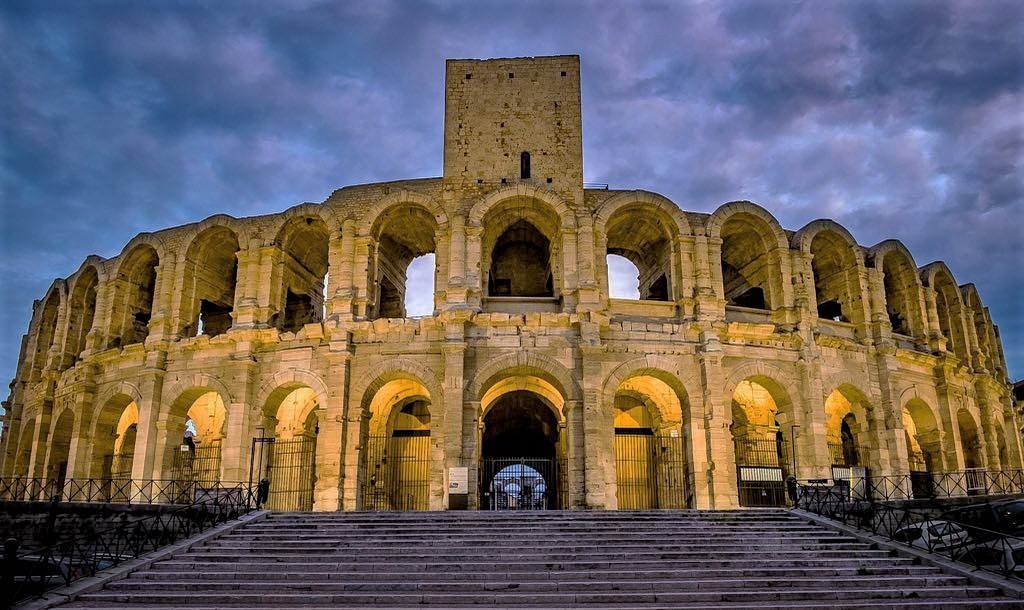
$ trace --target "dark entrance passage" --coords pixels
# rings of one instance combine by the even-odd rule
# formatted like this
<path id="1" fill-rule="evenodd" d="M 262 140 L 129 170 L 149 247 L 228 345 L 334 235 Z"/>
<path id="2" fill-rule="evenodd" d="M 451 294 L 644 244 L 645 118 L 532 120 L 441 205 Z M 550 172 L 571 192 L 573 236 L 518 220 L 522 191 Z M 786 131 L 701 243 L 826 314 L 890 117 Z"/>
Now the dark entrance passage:
<path id="1" fill-rule="evenodd" d="M 480 508 L 492 510 L 536 510 L 564 508 L 567 503 L 563 497 L 566 487 L 564 479 L 565 470 L 559 450 L 560 426 L 554 413 L 535 393 L 519 390 L 500 396 L 485 415 L 482 437 Z"/>

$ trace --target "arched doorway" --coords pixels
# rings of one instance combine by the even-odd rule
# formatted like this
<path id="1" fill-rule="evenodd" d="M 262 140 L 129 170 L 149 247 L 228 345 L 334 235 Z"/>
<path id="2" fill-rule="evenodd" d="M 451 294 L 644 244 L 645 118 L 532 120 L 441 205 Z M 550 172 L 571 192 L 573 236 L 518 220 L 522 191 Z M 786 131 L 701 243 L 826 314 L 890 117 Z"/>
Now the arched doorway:
<path id="1" fill-rule="evenodd" d="M 67 478 L 71 443 L 74 430 L 75 418 L 74 414 L 70 408 L 66 408 L 58 418 L 53 428 L 49 442 L 46 478 L 53 483 L 53 493 L 63 495 L 64 484 Z"/>
<path id="2" fill-rule="evenodd" d="M 199 390 L 199 395 L 190 401 L 186 399 L 187 409 L 182 423 L 177 417 L 172 419 L 168 428 L 167 446 L 173 451 L 170 463 L 169 480 L 180 483 L 196 483 L 202 485 L 211 485 L 221 480 L 221 452 L 226 420 L 226 409 L 219 393 L 211 390 L 205 391 Z"/>
<path id="3" fill-rule="evenodd" d="M 530 510 L 563 508 L 565 503 L 561 496 L 565 486 L 561 478 L 565 469 L 560 467 L 562 448 L 560 419 L 541 395 L 532 391 L 519 389 L 506 392 L 495 398 L 484 414 L 481 435 L 481 475 L 480 502 L 481 508 L 496 510 Z"/>
<path id="4" fill-rule="evenodd" d="M 655 376 L 643 374 L 626 379 L 618 386 L 614 400 L 614 441 L 616 476 L 616 505 L 619 510 L 642 510 L 664 508 L 686 508 L 690 503 L 689 475 L 682 426 L 685 397 L 663 380 Z"/>
<path id="5" fill-rule="evenodd" d="M 360 510 L 427 510 L 431 508 L 431 399 L 429 391 L 419 380 L 401 377 L 385 382 L 374 392 L 364 415 L 361 460 L 359 506 Z"/>
<path id="6" fill-rule="evenodd" d="M 930 407 L 922 400 L 914 398 L 904 406 L 902 414 L 907 450 L 909 472 L 913 497 L 918 498 L 933 496 L 932 473 L 941 471 L 941 434 L 935 417 Z"/>
<path id="7" fill-rule="evenodd" d="M 957 413 L 957 422 L 963 457 L 964 475 L 964 484 L 969 495 L 974 495 L 987 493 L 987 476 L 978 426 L 973 415 L 966 408 L 960 408 Z"/>
<path id="8" fill-rule="evenodd" d="M 735 450 L 739 501 L 742 506 L 782 506 L 786 505 L 785 480 L 790 474 L 796 475 L 788 440 L 793 434 L 791 408 L 787 394 L 777 382 L 757 375 L 740 382 L 733 391 L 731 409 L 733 421 L 731 427 Z"/>
<path id="9" fill-rule="evenodd" d="M 309 511 L 313 509 L 316 484 L 316 450 L 319 431 L 319 408 L 316 392 L 307 386 L 297 385 L 286 385 L 272 392 L 263 409 L 262 435 L 254 439 L 251 458 L 252 467 L 250 478 L 269 482 L 266 508 L 277 511 Z"/>

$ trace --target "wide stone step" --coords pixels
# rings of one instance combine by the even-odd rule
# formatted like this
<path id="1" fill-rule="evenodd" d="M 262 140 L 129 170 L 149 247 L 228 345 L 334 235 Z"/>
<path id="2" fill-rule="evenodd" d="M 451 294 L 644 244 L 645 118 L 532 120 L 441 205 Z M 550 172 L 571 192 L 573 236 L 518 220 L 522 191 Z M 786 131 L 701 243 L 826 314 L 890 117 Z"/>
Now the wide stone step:
<path id="1" fill-rule="evenodd" d="M 160 591 L 152 593 L 107 591 L 82 595 L 80 599 L 85 603 L 98 602 L 144 604 L 167 604 L 187 607 L 195 605 L 221 605 L 225 607 L 277 607 L 281 605 L 299 605 L 298 601 L 313 604 L 415 605 L 419 604 L 463 606 L 468 605 L 483 606 L 547 604 L 557 606 L 575 604 L 604 603 L 630 604 L 669 603 L 687 604 L 701 602 L 776 602 L 814 599 L 825 604 L 831 600 L 892 599 L 945 599 L 960 598 L 977 599 L 999 595 L 996 589 L 972 586 L 938 586 L 922 589 L 905 590 L 868 587 L 844 589 L 799 589 L 724 591 L 608 592 L 535 593 L 505 592 L 444 593 L 338 592 L 325 593 L 309 592 L 281 593 L 269 591 L 257 592 Z"/>
<path id="2" fill-rule="evenodd" d="M 977 600 L 955 599 L 919 599 L 905 598 L 897 600 L 888 599 L 878 600 L 832 600 L 826 605 L 831 610 L 892 610 L 896 609 L 915 610 L 987 610 L 991 608 L 1021 609 L 1020 600 L 1001 598 L 985 598 Z M 820 601 L 792 600 L 785 602 L 699 602 L 687 604 L 685 608 L 697 610 L 788 610 L 794 608 L 822 608 Z M 561 608 L 582 608 L 608 610 L 679 610 L 679 604 L 648 603 L 627 605 L 610 603 L 566 604 Z M 65 607 L 77 610 L 149 610 L 170 607 L 162 604 L 133 604 L 96 602 L 91 603 L 77 602 Z M 302 603 L 298 605 L 275 605 L 276 610 L 355 610 L 368 608 L 365 604 L 354 605 Z M 474 606 L 491 610 L 551 610 L 551 606 L 538 606 L 532 604 L 520 606 Z M 189 606 L 194 610 L 221 610 L 222 605 L 199 605 Z M 424 610 L 422 605 L 410 606 L 388 606 L 389 610 Z M 465 605 L 461 608 L 475 608 Z"/>
<path id="3" fill-rule="evenodd" d="M 517 540 L 496 540 L 488 543 L 464 544 L 441 543 L 434 545 L 416 545 L 417 550 L 434 554 L 458 554 L 464 552 L 475 554 L 512 554 L 545 553 L 553 550 L 585 554 L 599 550 L 603 552 L 655 552 L 684 550 L 693 553 L 724 552 L 774 552 L 864 550 L 869 548 L 868 544 L 860 542 L 773 542 L 750 541 L 746 543 L 720 544 L 708 540 L 701 544 L 668 542 L 611 542 L 595 541 L 582 543 L 561 541 L 524 543 Z M 208 552 L 248 554 L 255 552 L 262 554 L 327 554 L 350 553 L 361 556 L 384 553 L 406 555 L 409 551 L 409 545 L 369 544 L 348 543 L 344 544 L 263 544 L 216 542 L 194 549 L 199 554 Z"/>
<path id="4" fill-rule="evenodd" d="M 682 571 L 695 568 L 710 567 L 743 569 L 785 566 L 796 567 L 829 567 L 848 568 L 914 565 L 911 558 L 880 556 L 871 557 L 845 556 L 830 558 L 809 557 L 798 559 L 787 559 L 784 563 L 769 555 L 760 559 L 737 558 L 732 560 L 709 557 L 685 559 L 637 559 L 601 560 L 574 558 L 562 561 L 546 561 L 533 558 L 513 563 L 502 560 L 469 563 L 434 560 L 422 561 L 368 561 L 352 558 L 340 560 L 290 561 L 276 558 L 253 560 L 240 557 L 233 561 L 207 561 L 200 559 L 182 557 L 158 563 L 155 567 L 177 570 L 223 570 L 228 567 L 233 570 L 258 572 L 300 569 L 304 566 L 311 569 L 370 572 L 455 572 L 479 570 L 522 572 L 541 570 L 576 570 L 619 569 L 627 571 L 633 567 L 638 569 L 671 568 Z"/>
<path id="5" fill-rule="evenodd" d="M 772 591 L 777 589 L 832 590 L 863 587 L 866 579 L 836 577 L 826 581 L 812 578 L 791 578 L 783 580 L 768 578 L 727 578 L 647 579 L 623 575 L 616 579 L 539 581 L 501 580 L 479 581 L 437 581 L 411 582 L 405 579 L 389 581 L 365 582 L 276 581 L 267 583 L 246 579 L 224 582 L 202 582 L 202 590 L 209 593 L 225 591 L 251 591 L 255 584 L 268 593 L 301 592 L 321 593 L 342 592 L 374 592 L 385 591 L 390 594 L 408 592 L 468 593 L 483 592 L 582 592 L 605 591 L 640 592 L 701 591 L 727 592 L 754 589 Z M 871 578 L 871 586 L 876 587 L 910 589 L 964 586 L 968 583 L 963 577 L 936 575 L 932 576 L 888 576 Z M 107 586 L 110 591 L 153 593 L 157 591 L 173 592 L 192 588 L 197 583 L 192 578 L 152 581 L 137 579 L 122 580 Z"/>
<path id="6" fill-rule="evenodd" d="M 175 570 L 173 565 L 162 563 L 148 570 L 133 573 L 129 578 L 151 580 L 191 580 L 196 583 L 208 581 L 230 581 L 241 579 L 251 582 L 310 581 L 339 581 L 382 582 L 400 576 L 404 581 L 415 582 L 434 581 L 439 574 L 407 571 L 390 573 L 325 570 L 313 570 L 303 565 L 294 571 L 270 570 L 254 567 L 248 571 L 240 570 L 215 572 L 202 570 Z M 823 579 L 838 577 L 931 576 L 943 574 L 938 568 L 906 564 L 901 566 L 836 568 L 806 567 L 692 569 L 685 571 L 686 577 L 700 579 L 729 578 L 763 578 L 786 579 L 797 577 Z M 533 572 L 495 571 L 458 572 L 459 581 L 482 581 L 514 578 L 520 581 L 581 580 L 612 579 L 628 573 L 631 578 L 648 579 L 671 579 L 680 577 L 680 570 L 661 569 L 630 570 L 626 573 L 621 569 L 597 570 L 557 570 L 539 569 Z"/>

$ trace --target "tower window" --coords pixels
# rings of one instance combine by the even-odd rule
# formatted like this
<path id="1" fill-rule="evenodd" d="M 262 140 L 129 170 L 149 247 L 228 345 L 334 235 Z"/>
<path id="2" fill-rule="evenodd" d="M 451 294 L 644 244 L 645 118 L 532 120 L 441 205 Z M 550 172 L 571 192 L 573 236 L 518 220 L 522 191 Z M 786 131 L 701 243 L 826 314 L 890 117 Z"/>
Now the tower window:
<path id="1" fill-rule="evenodd" d="M 529 179 L 531 175 L 530 157 L 530 153 L 523 151 L 520 156 L 520 169 L 521 179 Z"/>
<path id="2" fill-rule="evenodd" d="M 472 74 L 471 73 L 467 73 L 465 76 L 466 81 L 467 80 L 469 80 L 472 78 Z"/>
<path id="3" fill-rule="evenodd" d="M 508 78 L 510 79 L 514 78 L 514 73 L 510 72 L 509 74 L 508 72 Z"/>
<path id="4" fill-rule="evenodd" d="M 567 75 L 566 71 L 561 71 L 561 76 L 564 77 Z"/>

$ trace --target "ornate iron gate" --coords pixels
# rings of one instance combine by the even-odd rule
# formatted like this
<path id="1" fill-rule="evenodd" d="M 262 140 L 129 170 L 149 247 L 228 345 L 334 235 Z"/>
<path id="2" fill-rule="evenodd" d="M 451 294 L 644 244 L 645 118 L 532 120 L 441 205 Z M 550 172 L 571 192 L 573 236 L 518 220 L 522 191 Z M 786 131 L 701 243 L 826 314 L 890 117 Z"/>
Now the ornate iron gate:
<path id="1" fill-rule="evenodd" d="M 490 510 L 538 510 L 567 508 L 567 500 L 564 463 L 554 459 L 540 458 L 485 458 L 482 462 L 482 471 L 480 497 L 480 508 Z"/>
<path id="2" fill-rule="evenodd" d="M 679 435 L 663 434 L 656 435 L 649 428 L 615 428 L 615 443 L 618 509 L 623 510 L 639 510 L 663 508 L 685 508 L 688 504 L 686 479 L 687 475 L 682 439 Z"/>
<path id="3" fill-rule="evenodd" d="M 300 437 L 288 439 L 277 439 L 273 437 L 258 437 L 253 439 L 250 463 L 250 487 L 256 482 L 266 479 L 269 483 L 268 494 L 265 504 L 266 508 L 276 511 L 311 511 L 313 507 L 313 496 L 316 478 L 315 469 L 316 437 Z"/>
<path id="4" fill-rule="evenodd" d="M 391 435 L 370 436 L 367 440 L 361 465 L 359 505 L 360 510 L 429 510 L 430 444 L 429 430 L 397 430 Z"/>
<path id="5" fill-rule="evenodd" d="M 768 438 L 752 440 L 736 440 L 737 483 L 740 506 L 751 507 L 778 507 L 787 505 L 785 484 L 790 462 L 788 445 L 780 435 L 774 439 Z"/>

